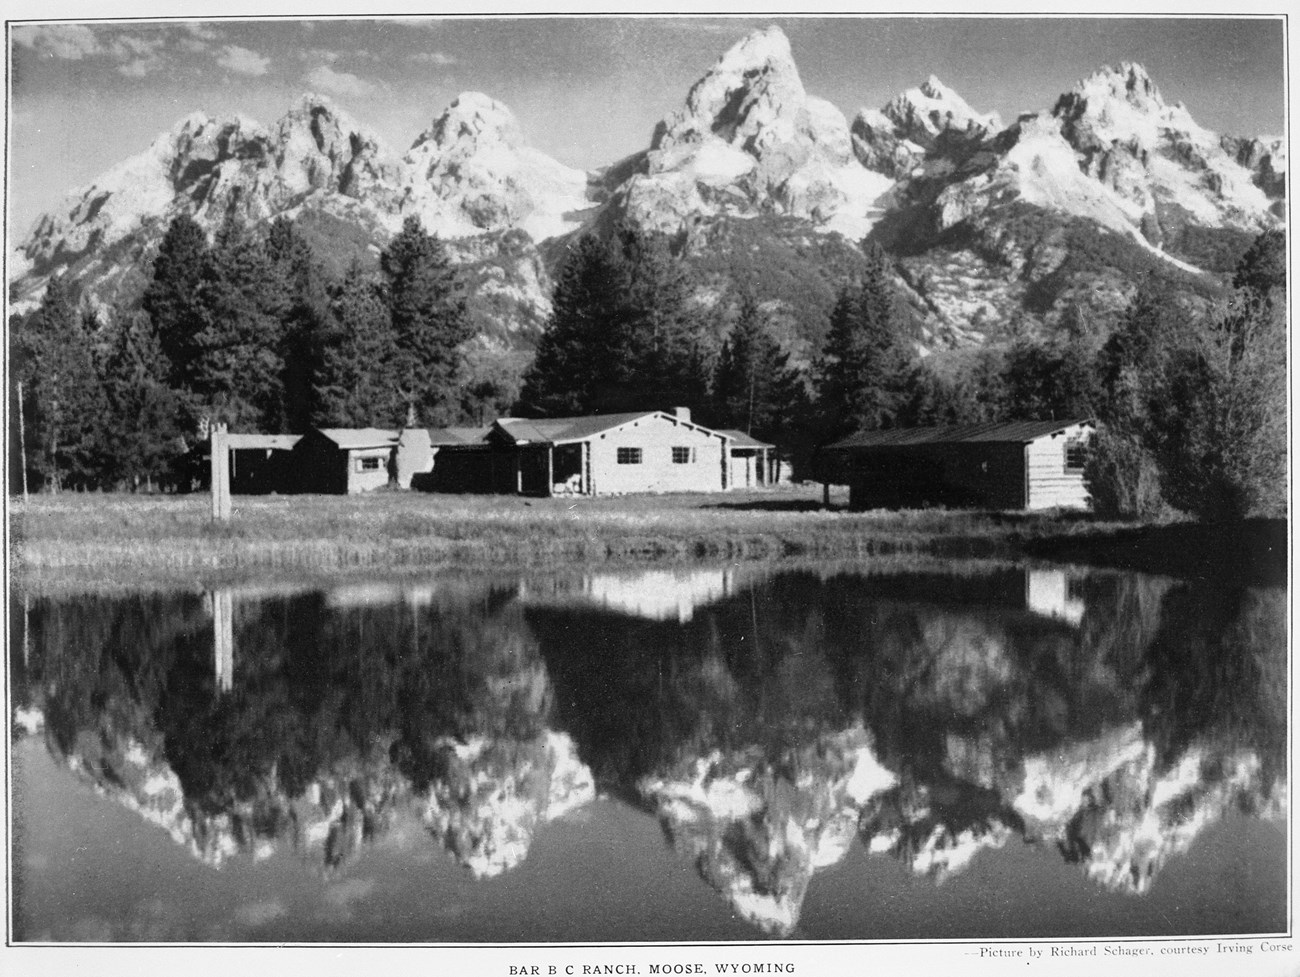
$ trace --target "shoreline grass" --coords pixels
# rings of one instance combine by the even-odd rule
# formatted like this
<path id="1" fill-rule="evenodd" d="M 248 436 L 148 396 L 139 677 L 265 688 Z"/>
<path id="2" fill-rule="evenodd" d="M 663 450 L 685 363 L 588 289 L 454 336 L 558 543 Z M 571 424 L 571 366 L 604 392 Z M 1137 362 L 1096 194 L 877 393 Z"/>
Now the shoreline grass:
<path id="1" fill-rule="evenodd" d="M 1000 560 L 1027 558 L 1088 562 L 1133 525 L 1099 520 L 1085 514 L 1042 514 L 936 510 L 845 512 L 846 496 L 836 492 L 829 510 L 822 508 L 820 485 L 743 492 L 579 499 L 382 492 L 363 496 L 292 496 L 236 497 L 230 523 L 212 523 L 207 496 L 60 495 L 10 501 L 10 572 L 24 579 L 157 579 L 198 574 L 350 573 L 362 570 L 540 568 L 574 565 L 873 558 L 898 555 Z M 1178 570 L 1177 552 L 1164 552 L 1149 571 Z M 1276 548 L 1276 530 L 1267 539 Z"/>

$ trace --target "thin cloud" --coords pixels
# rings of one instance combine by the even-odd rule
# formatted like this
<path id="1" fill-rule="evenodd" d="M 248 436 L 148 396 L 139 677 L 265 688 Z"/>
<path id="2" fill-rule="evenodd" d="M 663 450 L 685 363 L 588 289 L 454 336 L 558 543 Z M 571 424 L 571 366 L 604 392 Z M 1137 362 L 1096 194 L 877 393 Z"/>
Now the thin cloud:
<path id="1" fill-rule="evenodd" d="M 382 90 L 381 86 L 375 83 L 361 78 L 354 74 L 344 71 L 336 71 L 330 67 L 324 65 L 315 69 L 306 76 L 307 82 L 314 88 L 329 94 L 344 96 L 367 96 L 376 94 Z"/>
<path id="2" fill-rule="evenodd" d="M 298 55 L 300 59 L 305 61 L 322 62 L 328 65 L 334 64 L 341 56 L 341 52 L 334 50 L 318 48 L 314 48 L 301 51 Z"/>
<path id="3" fill-rule="evenodd" d="M 80 60 L 101 53 L 101 47 L 94 31 L 87 26 L 75 25 L 62 25 L 18 26 L 13 29 L 13 39 L 15 44 L 49 57 L 64 60 Z"/>
<path id="4" fill-rule="evenodd" d="M 235 73 L 254 77 L 266 75 L 271 60 L 254 51 L 237 45 L 225 45 L 222 54 L 217 59 L 217 65 Z"/>
<path id="5" fill-rule="evenodd" d="M 441 51 L 435 51 L 431 52 L 420 52 L 411 56 L 412 61 L 418 63 L 430 64 L 438 66 L 453 66 L 459 63 L 457 58 L 451 55 Z"/>
<path id="6" fill-rule="evenodd" d="M 120 65 L 117 69 L 120 74 L 130 78 L 143 78 L 164 66 L 164 62 L 158 58 L 139 58 Z"/>

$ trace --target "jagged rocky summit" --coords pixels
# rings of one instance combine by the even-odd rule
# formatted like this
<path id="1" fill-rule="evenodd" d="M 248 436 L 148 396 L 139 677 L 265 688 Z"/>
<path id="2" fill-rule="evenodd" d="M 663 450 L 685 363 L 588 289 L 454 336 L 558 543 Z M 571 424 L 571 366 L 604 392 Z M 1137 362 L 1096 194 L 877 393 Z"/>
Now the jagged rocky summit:
<path id="1" fill-rule="evenodd" d="M 835 282 L 817 282 L 819 300 L 779 293 L 778 281 L 833 276 L 852 266 L 860 239 L 868 236 L 894 255 L 909 304 L 930 347 L 979 343 L 996 336 L 1001 324 L 1028 315 L 1050 326 L 1073 301 L 1113 310 L 1128 300 L 1138 278 L 1153 272 L 1176 279 L 1191 292 L 1211 297 L 1253 234 L 1280 225 L 1287 160 L 1281 139 L 1217 135 L 1198 125 L 1185 106 L 1167 104 L 1145 69 L 1135 63 L 1100 69 L 1042 110 L 1003 124 L 996 114 L 977 110 L 935 76 L 849 121 L 838 108 L 806 91 L 786 36 L 773 26 L 741 38 L 690 88 L 681 107 L 658 122 L 645 149 L 592 173 L 570 168 L 527 144 L 510 109 L 484 93 L 464 92 L 400 156 L 326 98 L 307 94 L 270 128 L 241 117 L 188 116 L 141 154 L 114 167 L 41 220 L 13 254 L 11 296 L 20 310 L 35 303 L 51 275 L 63 274 L 102 306 L 140 294 L 165 227 L 183 212 L 212 232 L 232 211 L 255 223 L 292 215 L 344 266 L 354 256 L 373 255 L 411 213 L 450 243 L 454 257 L 468 268 L 481 326 L 512 342 L 543 328 L 555 265 L 568 235 L 606 231 L 621 219 L 686 238 L 686 255 L 702 266 L 702 299 L 715 301 L 728 287 L 715 266 L 726 256 L 738 267 L 767 262 L 750 277 L 776 292 L 759 297 L 797 321 L 791 337 L 816 346 L 816 324 Z"/>

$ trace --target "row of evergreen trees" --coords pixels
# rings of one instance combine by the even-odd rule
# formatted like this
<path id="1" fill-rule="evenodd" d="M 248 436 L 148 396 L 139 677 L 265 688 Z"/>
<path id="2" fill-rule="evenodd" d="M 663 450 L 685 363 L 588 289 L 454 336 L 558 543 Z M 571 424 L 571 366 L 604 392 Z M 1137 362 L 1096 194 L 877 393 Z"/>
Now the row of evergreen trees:
<path id="1" fill-rule="evenodd" d="M 474 406 L 462 402 L 463 345 L 471 334 L 462 287 L 441 243 L 412 217 L 380 256 L 378 275 L 354 264 L 341 279 L 331 280 L 292 221 L 281 218 L 260 233 L 232 219 L 209 242 L 200 225 L 183 215 L 169 225 L 141 301 L 114 310 L 106 323 L 78 309 L 61 280 L 52 280 L 38 310 L 11 323 L 12 373 L 21 391 L 22 441 L 30 480 L 45 488 L 141 487 L 179 478 L 177 463 L 211 423 L 226 422 L 233 431 L 300 432 L 311 426 L 397 426 L 412 412 L 429 423 L 453 422 Z"/>
<path id="2" fill-rule="evenodd" d="M 772 311 L 747 294 L 725 294 L 708 303 L 670 239 L 629 226 L 575 240 L 558 276 L 550 319 L 516 400 L 466 383 L 465 349 L 471 334 L 463 286 L 441 243 L 412 217 L 380 256 L 377 274 L 356 264 L 338 280 L 330 279 L 291 220 L 278 219 L 263 234 L 229 221 L 209 243 L 198 224 L 182 216 L 169 227 L 139 306 L 116 310 L 107 324 L 78 312 L 60 281 L 52 281 L 40 309 L 13 324 L 14 376 L 22 381 L 28 471 L 41 486 L 135 486 L 162 481 L 209 421 L 226 421 L 235 430 L 300 432 L 311 426 L 398 426 L 411 414 L 430 426 L 477 419 L 503 408 L 524 416 L 556 416 L 686 406 L 711 427 L 739 429 L 788 447 L 808 447 L 860 429 L 1005 420 L 1097 418 L 1102 430 L 1089 473 L 1097 503 L 1111 511 L 1150 514 L 1170 505 L 1210 516 L 1279 507 L 1285 483 L 1285 244 L 1280 232 L 1263 234 L 1240 263 L 1231 301 L 1210 315 L 1190 316 L 1173 295 L 1144 288 L 1116 323 L 1091 322 L 1075 309 L 1055 339 L 1023 335 L 1008 346 L 922 359 L 884 252 L 868 245 L 863 272 L 841 286 L 818 353 L 798 364 L 775 337 Z"/>

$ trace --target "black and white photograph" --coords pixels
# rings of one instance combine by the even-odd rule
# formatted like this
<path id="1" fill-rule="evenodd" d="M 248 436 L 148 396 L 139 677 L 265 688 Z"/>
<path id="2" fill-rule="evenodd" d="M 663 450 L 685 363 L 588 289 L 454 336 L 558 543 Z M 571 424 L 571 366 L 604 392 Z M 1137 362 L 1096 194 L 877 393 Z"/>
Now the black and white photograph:
<path id="1" fill-rule="evenodd" d="M 953 12 L 327 8 L 19 4 L 6 15 L 6 938 L 0 968 L 15 974 L 232 967 L 529 975 L 989 973 L 1300 974 L 1293 924 L 1289 212 L 1289 17 L 1275 8 Z"/>

